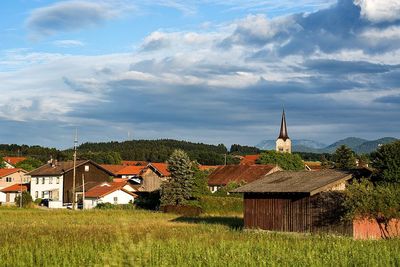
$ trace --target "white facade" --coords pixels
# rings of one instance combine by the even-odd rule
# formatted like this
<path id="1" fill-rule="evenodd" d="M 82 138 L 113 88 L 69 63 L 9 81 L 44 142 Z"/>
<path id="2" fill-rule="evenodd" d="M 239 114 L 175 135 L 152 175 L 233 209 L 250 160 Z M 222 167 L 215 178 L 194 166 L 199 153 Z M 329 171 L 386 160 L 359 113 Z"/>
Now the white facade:
<path id="1" fill-rule="evenodd" d="M 110 193 L 100 198 L 91 198 L 85 197 L 85 209 L 88 209 L 96 207 L 98 203 L 109 203 L 117 205 L 133 203 L 135 199 L 136 198 L 132 195 L 122 190 L 117 190 L 115 191 Z"/>
<path id="2" fill-rule="evenodd" d="M 37 198 L 46 199 L 51 199 L 57 201 L 63 202 L 63 176 L 43 176 L 41 177 L 31 177 L 30 189 L 33 200 L 36 200 Z"/>

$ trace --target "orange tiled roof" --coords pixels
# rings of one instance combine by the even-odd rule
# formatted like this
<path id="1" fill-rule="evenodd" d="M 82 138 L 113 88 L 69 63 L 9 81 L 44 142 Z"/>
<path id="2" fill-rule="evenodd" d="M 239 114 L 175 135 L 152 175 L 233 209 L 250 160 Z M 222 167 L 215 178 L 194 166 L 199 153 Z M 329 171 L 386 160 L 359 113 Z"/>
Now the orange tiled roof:
<path id="1" fill-rule="evenodd" d="M 0 177 L 4 177 L 10 175 L 19 171 L 27 172 L 25 170 L 18 168 L 11 168 L 9 169 L 0 169 Z"/>
<path id="2" fill-rule="evenodd" d="M 122 169 L 120 170 L 115 174 L 120 175 L 137 175 L 141 174 L 146 167 L 147 166 L 126 166 Z"/>
<path id="3" fill-rule="evenodd" d="M 122 165 L 129 166 L 147 166 L 148 162 L 144 161 L 122 161 Z"/>
<path id="4" fill-rule="evenodd" d="M 123 189 L 123 187 L 128 183 L 124 182 L 111 182 L 109 183 L 103 183 L 96 186 L 92 188 L 85 193 L 85 197 L 92 198 L 100 198 L 118 190 L 121 190 L 125 192 L 134 196 L 138 196 L 134 194 Z"/>
<path id="5" fill-rule="evenodd" d="M 261 178 L 268 174 L 281 169 L 275 165 L 228 165 L 219 167 L 211 173 L 208 177 L 208 185 L 213 186 L 222 186 L 226 185 L 230 182 L 234 182 L 239 183 L 244 182 L 249 183 Z"/>
<path id="6" fill-rule="evenodd" d="M 255 162 L 259 159 L 260 155 L 258 154 L 256 155 L 247 155 L 243 156 L 243 157 L 240 162 L 240 164 L 245 165 L 253 165 L 257 163 Z"/>
<path id="7" fill-rule="evenodd" d="M 10 164 L 15 166 L 18 163 L 27 159 L 26 157 L 3 157 L 4 161 L 8 162 Z"/>
<path id="8" fill-rule="evenodd" d="M 121 165 L 105 164 L 101 164 L 100 166 L 107 170 L 115 175 L 118 175 L 116 174 L 127 166 Z"/>
<path id="9" fill-rule="evenodd" d="M 10 186 L 2 189 L 0 191 L 5 193 L 16 192 L 21 192 L 21 184 L 14 184 Z M 23 192 L 28 190 L 28 184 L 22 184 L 22 190 Z"/>
<path id="10" fill-rule="evenodd" d="M 162 174 L 162 176 L 167 177 L 169 177 L 171 175 L 169 171 L 168 170 L 168 164 L 166 163 L 150 163 L 149 165 L 153 166 L 158 172 Z"/>

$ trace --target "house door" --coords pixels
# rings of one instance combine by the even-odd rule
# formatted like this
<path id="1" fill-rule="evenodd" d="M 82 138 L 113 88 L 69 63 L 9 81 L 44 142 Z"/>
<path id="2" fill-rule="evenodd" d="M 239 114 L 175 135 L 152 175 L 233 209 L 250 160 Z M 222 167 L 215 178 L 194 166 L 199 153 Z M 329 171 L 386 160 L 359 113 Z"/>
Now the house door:
<path id="1" fill-rule="evenodd" d="M 10 193 L 6 193 L 6 203 L 9 203 L 10 201 Z"/>

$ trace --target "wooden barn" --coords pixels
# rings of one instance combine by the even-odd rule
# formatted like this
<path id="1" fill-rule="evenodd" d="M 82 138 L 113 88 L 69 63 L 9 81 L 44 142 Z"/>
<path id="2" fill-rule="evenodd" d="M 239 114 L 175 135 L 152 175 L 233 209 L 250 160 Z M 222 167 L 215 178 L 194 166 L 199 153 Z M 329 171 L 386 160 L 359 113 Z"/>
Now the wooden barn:
<path id="1" fill-rule="evenodd" d="M 351 226 L 345 225 L 339 222 L 340 206 L 342 194 L 338 194 L 337 191 L 343 191 L 346 186 L 346 181 L 352 178 L 352 174 L 331 170 L 322 170 L 317 172 L 303 171 L 282 171 L 273 173 L 253 182 L 232 191 L 236 193 L 244 193 L 244 224 L 246 228 L 254 228 L 277 231 L 304 232 L 316 232 L 321 231 L 338 232 L 344 234 L 352 234 Z"/>

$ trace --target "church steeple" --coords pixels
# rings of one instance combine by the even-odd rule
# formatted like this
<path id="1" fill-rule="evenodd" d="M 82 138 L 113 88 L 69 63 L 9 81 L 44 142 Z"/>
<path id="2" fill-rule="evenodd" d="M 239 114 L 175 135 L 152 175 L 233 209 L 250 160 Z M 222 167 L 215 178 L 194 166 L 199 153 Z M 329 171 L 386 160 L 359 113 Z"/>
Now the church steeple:
<path id="1" fill-rule="evenodd" d="M 281 122 L 280 133 L 278 139 L 283 139 L 285 142 L 288 138 L 289 139 L 287 132 L 287 128 L 286 123 L 285 112 L 283 108 L 283 110 Z"/>
<path id="2" fill-rule="evenodd" d="M 276 151 L 280 152 L 291 153 L 291 141 L 288 135 L 287 130 L 285 113 L 284 109 L 283 109 L 281 121 L 281 124 L 279 136 L 276 141 Z"/>

